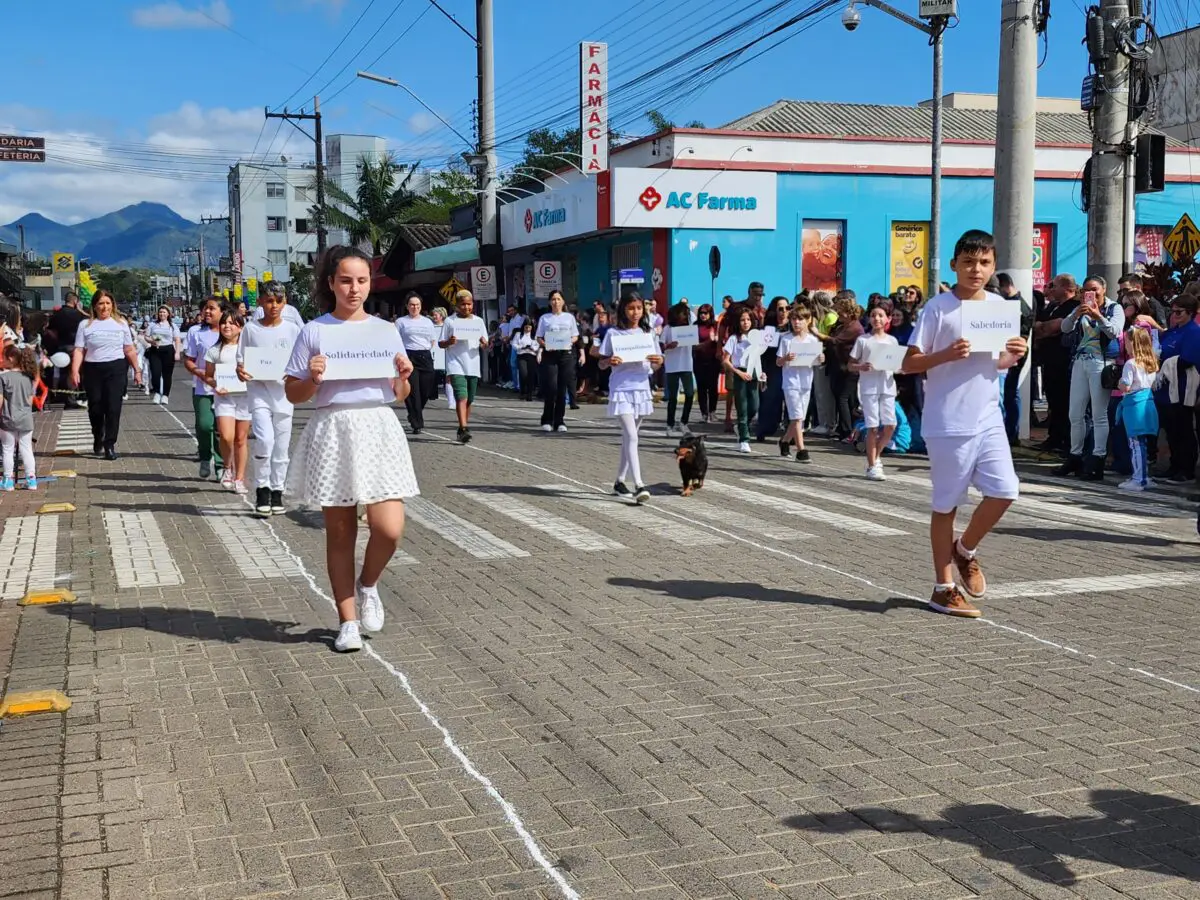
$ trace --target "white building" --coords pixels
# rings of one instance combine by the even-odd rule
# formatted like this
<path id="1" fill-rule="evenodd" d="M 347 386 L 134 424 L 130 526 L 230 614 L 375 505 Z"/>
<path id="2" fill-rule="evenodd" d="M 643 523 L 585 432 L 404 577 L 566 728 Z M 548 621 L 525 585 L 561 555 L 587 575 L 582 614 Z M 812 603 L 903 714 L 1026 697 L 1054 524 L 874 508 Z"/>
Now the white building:
<path id="1" fill-rule="evenodd" d="M 376 162 L 388 154 L 386 140 L 380 137 L 354 134 L 338 134 L 325 137 L 325 163 L 328 179 L 339 186 L 352 197 L 356 194 L 358 178 L 364 159 Z M 343 230 L 330 228 L 327 236 L 329 245 L 347 243 L 348 235 Z"/>
<path id="2" fill-rule="evenodd" d="M 314 264 L 317 250 L 316 228 L 311 216 L 315 178 L 315 164 L 295 165 L 282 161 L 276 165 L 263 165 L 240 162 L 231 168 L 228 177 L 229 205 L 234 248 L 241 254 L 242 277 L 261 277 L 261 272 L 270 271 L 276 281 L 289 281 L 289 263 Z"/>

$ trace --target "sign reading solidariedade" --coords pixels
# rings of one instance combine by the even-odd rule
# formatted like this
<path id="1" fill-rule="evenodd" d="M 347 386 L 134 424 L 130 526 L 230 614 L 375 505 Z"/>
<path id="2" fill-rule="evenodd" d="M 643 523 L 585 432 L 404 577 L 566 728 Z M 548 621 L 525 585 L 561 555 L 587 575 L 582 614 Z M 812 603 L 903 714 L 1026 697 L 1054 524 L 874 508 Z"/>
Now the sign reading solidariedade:
<path id="1" fill-rule="evenodd" d="M 774 172 L 747 172 L 732 170 L 668 170 L 619 167 L 611 170 L 612 226 L 617 227 L 682 228 L 711 228 L 753 230 L 774 230 L 777 218 L 777 180 Z"/>
<path id="2" fill-rule="evenodd" d="M 365 337 L 361 328 L 335 328 L 322 330 L 320 352 L 326 359 L 325 380 L 333 381 L 359 379 L 397 378 L 395 358 L 399 350 L 397 341 L 392 341 L 390 335 L 379 333 Z"/>

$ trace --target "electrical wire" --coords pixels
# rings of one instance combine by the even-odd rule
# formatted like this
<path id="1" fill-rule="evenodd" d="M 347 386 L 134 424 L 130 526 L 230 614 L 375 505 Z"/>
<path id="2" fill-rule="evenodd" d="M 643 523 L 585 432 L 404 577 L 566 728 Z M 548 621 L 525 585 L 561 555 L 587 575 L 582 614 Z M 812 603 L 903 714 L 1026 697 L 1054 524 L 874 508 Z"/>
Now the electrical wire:
<path id="1" fill-rule="evenodd" d="M 298 88 L 293 91 L 286 99 L 273 110 L 277 112 L 282 109 L 311 82 L 343 45 L 373 7 L 378 0 L 370 0 L 366 6 L 342 37 L 321 62 Z"/>

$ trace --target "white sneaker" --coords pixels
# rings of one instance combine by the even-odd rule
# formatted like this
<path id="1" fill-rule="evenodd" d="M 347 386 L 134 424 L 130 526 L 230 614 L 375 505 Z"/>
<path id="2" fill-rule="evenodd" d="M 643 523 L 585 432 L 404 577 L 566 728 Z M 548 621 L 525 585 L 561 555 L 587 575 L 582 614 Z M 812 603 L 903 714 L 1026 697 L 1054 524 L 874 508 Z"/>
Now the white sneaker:
<path id="1" fill-rule="evenodd" d="M 337 637 L 334 642 L 335 650 L 342 653 L 353 652 L 361 650 L 363 645 L 358 621 L 349 621 L 342 623 Z"/>
<path id="2" fill-rule="evenodd" d="M 169 404 L 169 397 L 163 394 L 160 398 L 160 405 L 166 408 Z"/>
<path id="3" fill-rule="evenodd" d="M 161 395 L 156 392 L 152 398 L 152 403 L 155 405 L 159 405 L 161 401 Z"/>
<path id="4" fill-rule="evenodd" d="M 552 426 L 548 424 L 544 424 L 540 427 L 542 431 L 548 433 L 552 432 L 553 430 Z"/>
<path id="5" fill-rule="evenodd" d="M 234 492 L 239 495 L 245 495 L 249 492 L 244 482 L 245 481 L 238 480 L 233 482 L 233 486 L 232 487 Z"/>
<path id="6" fill-rule="evenodd" d="M 1143 492 L 1147 488 L 1139 482 L 1130 479 L 1119 484 L 1118 487 L 1120 490 L 1132 492 Z"/>
<path id="7" fill-rule="evenodd" d="M 815 436 L 828 437 L 831 432 L 828 426 L 818 426 L 813 428 L 810 433 Z"/>
<path id="8" fill-rule="evenodd" d="M 379 632 L 384 626 L 385 612 L 377 586 L 367 587 L 356 581 L 356 593 L 359 604 L 359 612 L 362 628 L 371 633 Z"/>
<path id="9" fill-rule="evenodd" d="M 679 429 L 680 435 L 684 437 L 690 437 L 694 435 L 687 424 L 682 424 Z"/>
<path id="10" fill-rule="evenodd" d="M 749 443 L 744 441 L 738 443 L 737 452 L 745 454 L 750 454 L 752 451 Z"/>
<path id="11" fill-rule="evenodd" d="M 223 488 L 232 489 L 234 482 L 232 471 L 227 468 L 221 470 L 220 483 Z"/>
<path id="12" fill-rule="evenodd" d="M 867 480 L 876 481 L 885 481 L 886 477 L 881 462 L 875 465 L 867 468 L 865 475 Z"/>
<path id="13" fill-rule="evenodd" d="M 559 425 L 556 429 L 558 433 L 567 433 L 568 429 L 565 425 Z"/>
<path id="14" fill-rule="evenodd" d="M 667 426 L 665 430 L 665 436 L 668 438 L 680 437 L 681 435 L 680 429 L 679 429 L 674 426 Z"/>
<path id="15" fill-rule="evenodd" d="M 1147 489 L 1154 489 L 1158 487 L 1158 483 L 1152 478 L 1147 478 L 1144 487 Z"/>

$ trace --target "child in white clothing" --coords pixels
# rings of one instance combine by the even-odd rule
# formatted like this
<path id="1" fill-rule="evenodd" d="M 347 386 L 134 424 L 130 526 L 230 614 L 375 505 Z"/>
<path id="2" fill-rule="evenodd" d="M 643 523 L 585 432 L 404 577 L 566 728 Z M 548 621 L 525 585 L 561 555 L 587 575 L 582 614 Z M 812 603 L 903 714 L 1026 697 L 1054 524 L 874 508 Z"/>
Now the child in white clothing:
<path id="1" fill-rule="evenodd" d="M 248 439 L 251 419 L 248 396 L 245 390 L 237 391 L 227 386 L 217 387 L 218 367 L 232 367 L 236 373 L 239 340 L 245 321 L 238 313 L 226 312 L 220 318 L 218 341 L 205 354 L 205 379 L 214 392 L 213 410 L 221 448 L 221 455 L 227 464 L 222 473 L 221 484 L 241 495 L 246 494 L 245 478 L 248 460 Z"/>
<path id="2" fill-rule="evenodd" d="M 880 345 L 898 346 L 897 340 L 886 332 L 890 317 L 883 308 L 876 306 L 869 315 L 870 334 L 858 337 L 851 351 L 849 369 L 859 374 L 858 392 L 867 434 L 866 449 L 867 460 L 866 479 L 876 481 L 885 480 L 881 456 L 884 449 L 890 444 L 897 422 L 895 407 L 897 388 L 892 372 L 875 369 L 870 361 L 873 347 Z"/>
<path id="3" fill-rule="evenodd" d="M 789 312 L 790 333 L 780 338 L 776 359 L 782 370 L 782 385 L 789 422 L 788 428 L 780 441 L 781 455 L 786 457 L 792 444 L 796 446 L 796 462 L 811 463 L 810 455 L 804 444 L 803 432 L 811 394 L 815 367 L 824 364 L 823 343 L 810 332 L 812 313 L 807 307 L 798 306 Z"/>
<path id="4" fill-rule="evenodd" d="M 33 413 L 32 402 L 35 380 L 40 375 L 36 351 L 31 347 L 21 348 L 13 344 L 3 347 L 3 364 L 0 369 L 0 446 L 2 450 L 3 476 L 0 480 L 0 491 L 10 492 L 15 489 L 15 459 L 19 449 L 26 489 L 36 490 L 38 485 L 33 447 Z"/>

